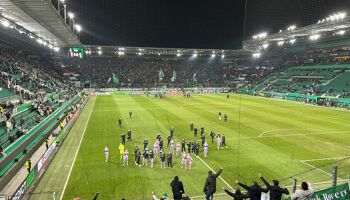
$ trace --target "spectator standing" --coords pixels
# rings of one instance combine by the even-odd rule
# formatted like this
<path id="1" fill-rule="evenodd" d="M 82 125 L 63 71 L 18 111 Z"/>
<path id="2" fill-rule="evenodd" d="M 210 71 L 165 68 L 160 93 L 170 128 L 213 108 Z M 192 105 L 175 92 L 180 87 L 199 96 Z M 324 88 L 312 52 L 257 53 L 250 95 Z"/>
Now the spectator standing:
<path id="1" fill-rule="evenodd" d="M 181 181 L 180 182 L 178 176 L 175 176 L 173 180 L 170 185 L 172 189 L 173 195 L 174 200 L 180 200 L 182 198 L 182 194 L 184 194 L 185 193 L 183 185 Z"/>
<path id="2" fill-rule="evenodd" d="M 296 190 L 294 194 L 292 194 L 291 199 L 294 200 L 309 200 L 313 194 L 313 192 L 314 192 L 312 187 L 311 184 L 305 183 L 307 182 L 302 182 L 301 185 L 301 189 Z"/>
<path id="3" fill-rule="evenodd" d="M 216 191 L 216 180 L 220 175 L 223 169 L 222 167 L 217 173 L 214 173 L 211 171 L 208 172 L 208 178 L 207 176 L 203 191 L 205 193 L 206 199 L 207 200 L 213 200 L 213 196 Z"/>
<path id="4" fill-rule="evenodd" d="M 275 180 L 272 180 L 273 184 L 274 185 L 270 185 L 259 173 L 259 176 L 266 186 L 267 188 L 270 192 L 270 200 L 281 200 L 282 196 L 282 194 L 284 194 L 288 195 L 289 193 L 288 189 L 286 188 L 281 188 L 279 185 L 279 181 Z"/>
<path id="5" fill-rule="evenodd" d="M 261 200 L 261 193 L 264 192 L 265 192 L 265 193 L 269 191 L 269 190 L 265 188 L 265 189 L 258 185 L 259 184 L 255 181 L 254 181 L 252 186 L 248 186 L 242 183 L 239 183 L 236 179 L 236 183 L 238 183 L 238 184 L 249 192 L 250 200 Z"/>
<path id="6" fill-rule="evenodd" d="M 224 189 L 225 192 L 232 197 L 233 197 L 234 200 L 243 200 L 249 198 L 249 195 L 247 194 L 243 194 L 239 188 L 233 193 L 231 192 L 226 189 Z"/>

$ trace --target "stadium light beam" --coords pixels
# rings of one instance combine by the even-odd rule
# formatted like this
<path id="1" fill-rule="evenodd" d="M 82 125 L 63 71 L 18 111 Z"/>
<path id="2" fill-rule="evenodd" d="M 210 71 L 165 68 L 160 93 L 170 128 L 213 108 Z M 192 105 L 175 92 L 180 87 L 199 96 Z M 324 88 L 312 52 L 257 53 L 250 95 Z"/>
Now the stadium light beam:
<path id="1" fill-rule="evenodd" d="M 67 13 L 69 14 L 67 14 L 70 19 L 74 19 L 75 16 L 74 13 L 70 12 Z"/>
<path id="2" fill-rule="evenodd" d="M 278 46 L 283 46 L 285 42 L 284 41 L 281 41 L 277 42 Z"/>
<path id="3" fill-rule="evenodd" d="M 78 24 L 77 25 L 76 23 L 75 28 L 77 31 L 77 32 L 81 32 L 82 30 L 82 26 Z"/>
<path id="4" fill-rule="evenodd" d="M 261 53 L 258 52 L 256 53 L 251 54 L 253 55 L 253 58 L 260 58 L 261 57 Z"/>
<path id="5" fill-rule="evenodd" d="M 320 39 L 321 35 L 319 34 L 313 34 L 315 35 L 310 35 L 309 39 L 312 41 L 316 41 L 316 40 Z"/>
<path id="6" fill-rule="evenodd" d="M 6 20 L 2 20 L 1 23 L 4 27 L 9 27 L 10 25 L 10 23 Z"/>
<path id="7" fill-rule="evenodd" d="M 199 55 L 196 53 L 194 53 L 193 56 L 195 58 Z"/>

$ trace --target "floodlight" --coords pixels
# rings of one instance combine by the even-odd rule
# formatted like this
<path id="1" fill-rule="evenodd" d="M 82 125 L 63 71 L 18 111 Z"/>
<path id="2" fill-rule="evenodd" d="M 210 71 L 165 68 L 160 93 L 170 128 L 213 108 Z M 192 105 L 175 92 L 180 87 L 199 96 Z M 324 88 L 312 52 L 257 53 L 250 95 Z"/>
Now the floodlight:
<path id="1" fill-rule="evenodd" d="M 278 46 L 284 46 L 282 45 L 286 42 L 282 41 L 278 41 L 280 42 L 277 42 Z"/>
<path id="2" fill-rule="evenodd" d="M 310 35 L 309 39 L 313 41 L 320 39 L 321 35 L 319 34 L 313 34 L 315 35 Z"/>
<path id="3" fill-rule="evenodd" d="M 346 31 L 345 30 L 341 30 L 335 33 L 337 35 L 344 35 Z"/>
<path id="4" fill-rule="evenodd" d="M 198 55 L 199 54 L 195 53 L 194 52 L 193 57 L 197 57 Z"/>
<path id="5" fill-rule="evenodd" d="M 10 25 L 10 23 L 6 20 L 2 20 L 1 23 L 4 27 L 9 27 Z"/>
<path id="6" fill-rule="evenodd" d="M 292 31 L 296 29 L 296 25 L 292 25 L 287 28 L 288 31 Z"/>
<path id="7" fill-rule="evenodd" d="M 176 56 L 179 57 L 182 55 L 179 53 L 177 53 Z"/>
<path id="8" fill-rule="evenodd" d="M 293 44 L 296 42 L 296 39 L 293 39 L 289 40 L 290 43 Z"/>
<path id="9" fill-rule="evenodd" d="M 81 32 L 82 28 L 82 26 L 78 24 L 77 25 L 76 23 L 75 28 L 78 32 Z"/>
<path id="10" fill-rule="evenodd" d="M 55 52 L 58 52 L 59 50 L 59 48 L 57 47 L 55 47 L 53 48 Z"/>
<path id="11" fill-rule="evenodd" d="M 261 53 L 257 52 L 258 53 L 253 53 L 253 58 L 257 58 L 261 57 Z"/>
<path id="12" fill-rule="evenodd" d="M 75 16 L 75 14 L 71 12 L 67 12 L 69 13 L 67 14 L 70 19 L 73 19 Z"/>
<path id="13" fill-rule="evenodd" d="M 269 45 L 270 44 L 266 43 L 262 45 L 264 49 L 267 49 Z"/>
<path id="14" fill-rule="evenodd" d="M 222 53 L 221 58 L 225 58 L 225 55 L 223 54 Z"/>

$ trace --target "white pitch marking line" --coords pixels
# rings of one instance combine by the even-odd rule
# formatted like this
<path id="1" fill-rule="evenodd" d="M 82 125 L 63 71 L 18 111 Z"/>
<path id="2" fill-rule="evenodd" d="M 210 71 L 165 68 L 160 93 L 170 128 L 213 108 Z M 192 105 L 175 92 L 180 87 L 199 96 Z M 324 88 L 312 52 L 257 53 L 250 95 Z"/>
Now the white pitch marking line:
<path id="1" fill-rule="evenodd" d="M 300 161 L 302 163 L 310 167 L 318 170 L 328 175 L 333 176 L 331 173 L 329 173 L 326 171 L 312 165 L 307 163 L 308 162 Z M 344 180 L 339 177 L 338 178 L 340 180 Z"/>
<path id="2" fill-rule="evenodd" d="M 314 161 L 329 160 L 334 160 L 339 159 L 350 158 L 350 156 L 344 156 L 342 157 L 332 157 L 326 158 L 314 159 L 306 160 L 302 160 L 300 161 L 306 162 L 310 161 Z"/>
<path id="3" fill-rule="evenodd" d="M 90 111 L 87 122 L 84 128 L 83 133 L 80 139 L 79 144 L 74 157 L 73 162 L 71 166 L 69 171 L 68 176 L 65 182 L 64 187 L 63 189 L 59 200 L 62 200 L 70 177 L 73 167 L 75 163 L 75 161 L 77 157 L 81 144 L 84 137 L 85 132 L 91 116 L 92 110 L 93 110 L 96 99 L 95 97 L 94 102 Z"/>
<path id="4" fill-rule="evenodd" d="M 198 156 L 195 156 L 205 165 L 212 171 L 215 173 L 216 173 L 209 165 Z M 220 175 L 219 177 L 230 189 L 234 191 L 234 190 Z"/>

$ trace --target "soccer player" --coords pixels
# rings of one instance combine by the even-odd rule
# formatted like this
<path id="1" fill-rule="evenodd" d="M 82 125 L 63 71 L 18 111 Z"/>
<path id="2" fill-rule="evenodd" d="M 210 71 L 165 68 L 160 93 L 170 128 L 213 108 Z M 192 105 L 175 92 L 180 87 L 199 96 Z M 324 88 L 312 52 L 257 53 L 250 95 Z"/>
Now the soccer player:
<path id="1" fill-rule="evenodd" d="M 218 114 L 218 119 L 221 120 L 222 119 L 222 115 L 220 111 Z"/>
<path id="2" fill-rule="evenodd" d="M 125 150 L 123 160 L 124 160 L 123 165 L 124 167 L 125 165 L 128 166 L 128 154 L 129 156 L 128 150 Z"/>
<path id="3" fill-rule="evenodd" d="M 154 154 L 151 150 L 149 154 L 150 162 L 150 167 L 153 168 L 154 160 Z"/>
<path id="4" fill-rule="evenodd" d="M 170 153 L 173 154 L 174 154 L 174 145 L 175 147 L 173 139 L 171 139 L 170 144 Z"/>
<path id="5" fill-rule="evenodd" d="M 204 127 L 201 127 L 201 135 L 205 134 L 204 133 Z"/>
<path id="6" fill-rule="evenodd" d="M 130 110 L 129 115 L 130 120 L 132 118 L 132 114 L 133 114 Z"/>
<path id="7" fill-rule="evenodd" d="M 135 160 L 135 164 L 137 164 L 137 154 L 139 150 L 138 146 L 136 146 L 134 150 Z"/>
<path id="8" fill-rule="evenodd" d="M 137 156 L 136 165 L 140 167 L 141 165 L 141 158 L 142 156 L 141 151 L 139 148 L 137 151 L 136 158 Z"/>
<path id="9" fill-rule="evenodd" d="M 125 135 L 124 131 L 121 135 L 121 141 L 124 146 L 125 144 Z"/>
<path id="10" fill-rule="evenodd" d="M 167 140 L 167 147 L 169 147 L 170 142 L 172 138 L 171 135 L 168 135 Z"/>
<path id="11" fill-rule="evenodd" d="M 224 148 L 224 147 L 227 148 L 226 143 L 226 139 L 224 134 L 223 133 L 221 140 L 221 147 Z"/>
<path id="12" fill-rule="evenodd" d="M 188 141 L 187 146 L 188 150 L 188 154 L 192 153 L 191 152 L 192 142 L 190 141 Z"/>
<path id="13" fill-rule="evenodd" d="M 194 146 L 194 150 L 197 157 L 199 154 L 199 149 L 200 147 L 198 142 L 195 142 Z"/>
<path id="14" fill-rule="evenodd" d="M 142 154 L 143 155 L 143 159 L 142 166 L 146 166 L 147 168 L 148 160 L 148 153 L 145 149 Z"/>
<path id="15" fill-rule="evenodd" d="M 173 168 L 172 163 L 172 154 L 170 151 L 167 156 L 167 165 L 168 169 L 169 167 Z"/>
<path id="16" fill-rule="evenodd" d="M 181 143 L 177 142 L 176 147 L 176 156 L 179 156 L 180 154 L 180 144 Z"/>
<path id="17" fill-rule="evenodd" d="M 230 97 L 229 94 L 226 95 L 227 99 L 231 98 Z"/>
<path id="18" fill-rule="evenodd" d="M 227 114 L 224 114 L 224 122 L 227 122 L 228 117 Z"/>
<path id="19" fill-rule="evenodd" d="M 155 156 L 157 158 L 159 150 L 159 140 L 156 140 L 156 141 L 153 146 L 153 153 Z"/>
<path id="20" fill-rule="evenodd" d="M 182 139 L 181 144 L 181 151 L 184 152 L 186 151 L 186 143 L 184 139 Z"/>
<path id="21" fill-rule="evenodd" d="M 123 158 L 125 146 L 121 143 L 120 142 L 119 149 L 118 147 L 120 154 L 120 160 L 124 159 Z"/>
<path id="22" fill-rule="evenodd" d="M 221 146 L 221 138 L 219 133 L 216 139 L 217 145 L 217 149 L 219 150 Z"/>
<path id="23" fill-rule="evenodd" d="M 198 129 L 195 127 L 193 131 L 194 135 L 194 137 L 197 137 Z"/>
<path id="24" fill-rule="evenodd" d="M 143 144 L 144 144 L 144 150 L 148 145 L 148 141 L 145 137 Z"/>
<path id="25" fill-rule="evenodd" d="M 212 143 L 212 145 L 215 137 L 215 134 L 213 130 L 212 132 L 211 130 L 210 135 Z"/>
<path id="26" fill-rule="evenodd" d="M 127 132 L 127 141 L 132 141 L 132 131 L 129 129 Z"/>
<path id="27" fill-rule="evenodd" d="M 159 144 L 159 149 L 162 150 L 163 150 L 163 141 L 164 140 L 160 139 Z"/>
<path id="28" fill-rule="evenodd" d="M 118 122 L 118 127 L 122 127 L 122 119 L 123 118 L 119 117 Z"/>
<path id="29" fill-rule="evenodd" d="M 208 151 L 208 144 L 205 140 L 205 143 L 203 145 L 204 157 L 207 157 Z"/>
<path id="30" fill-rule="evenodd" d="M 105 158 L 105 162 L 108 162 L 109 152 L 109 150 L 107 146 L 106 146 L 104 150 Z"/>
<path id="31" fill-rule="evenodd" d="M 165 160 L 166 156 L 164 152 L 161 150 L 160 153 L 161 167 L 161 168 L 165 168 Z"/>
<path id="32" fill-rule="evenodd" d="M 186 169 L 187 165 L 187 156 L 185 152 L 183 152 L 182 155 L 182 164 L 181 168 L 182 168 Z"/>
<path id="33" fill-rule="evenodd" d="M 194 126 L 193 122 L 190 122 L 190 131 L 193 131 Z"/>
<path id="34" fill-rule="evenodd" d="M 174 132 L 174 127 L 172 125 L 170 129 L 170 134 L 171 138 L 173 138 Z"/>
<path id="35" fill-rule="evenodd" d="M 202 147 L 205 141 L 205 134 L 202 134 L 201 137 L 202 143 Z"/>
<path id="36" fill-rule="evenodd" d="M 187 166 L 188 168 L 186 169 L 191 170 L 192 168 L 193 160 L 191 156 L 189 155 L 187 155 Z"/>

